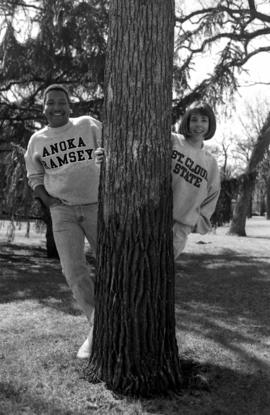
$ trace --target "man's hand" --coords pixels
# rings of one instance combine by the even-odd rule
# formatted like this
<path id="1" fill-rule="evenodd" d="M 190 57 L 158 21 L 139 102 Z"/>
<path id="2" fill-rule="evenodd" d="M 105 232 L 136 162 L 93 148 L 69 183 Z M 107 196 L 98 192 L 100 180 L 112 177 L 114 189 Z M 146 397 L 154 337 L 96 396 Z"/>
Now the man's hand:
<path id="1" fill-rule="evenodd" d="M 60 200 L 49 195 L 45 189 L 46 188 L 42 185 L 40 185 L 36 187 L 34 191 L 34 194 L 37 199 L 40 199 L 43 204 L 48 208 L 61 204 L 61 202 Z"/>
<path id="2" fill-rule="evenodd" d="M 54 206 L 60 205 L 61 203 L 61 201 L 59 199 L 49 196 L 45 198 L 46 202 L 47 203 L 45 203 L 48 208 L 50 208 Z"/>
<path id="3" fill-rule="evenodd" d="M 96 149 L 94 153 L 95 159 L 95 163 L 99 165 L 100 164 L 105 160 L 105 152 L 104 148 L 99 147 L 99 148 Z"/>

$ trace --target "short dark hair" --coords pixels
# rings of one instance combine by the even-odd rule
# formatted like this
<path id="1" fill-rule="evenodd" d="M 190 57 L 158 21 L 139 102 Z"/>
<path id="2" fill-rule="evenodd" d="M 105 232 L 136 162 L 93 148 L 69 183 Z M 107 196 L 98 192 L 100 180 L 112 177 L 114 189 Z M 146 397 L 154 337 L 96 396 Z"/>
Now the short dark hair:
<path id="1" fill-rule="evenodd" d="M 211 107 L 206 103 L 198 103 L 194 105 L 191 106 L 193 107 L 189 107 L 185 113 L 180 124 L 179 131 L 179 133 L 183 135 L 187 138 L 191 136 L 191 134 L 189 128 L 190 121 L 191 115 L 195 113 L 198 114 L 203 115 L 208 117 L 209 121 L 209 128 L 207 133 L 204 138 L 204 140 L 206 140 L 210 139 L 214 136 L 216 129 L 216 118 L 214 113 Z"/>
<path id="2" fill-rule="evenodd" d="M 43 94 L 43 104 L 45 104 L 46 97 L 48 93 L 48 92 L 53 91 L 61 91 L 65 93 L 68 100 L 69 105 L 70 103 L 70 97 L 69 92 L 67 88 L 61 84 L 50 84 L 45 90 Z"/>

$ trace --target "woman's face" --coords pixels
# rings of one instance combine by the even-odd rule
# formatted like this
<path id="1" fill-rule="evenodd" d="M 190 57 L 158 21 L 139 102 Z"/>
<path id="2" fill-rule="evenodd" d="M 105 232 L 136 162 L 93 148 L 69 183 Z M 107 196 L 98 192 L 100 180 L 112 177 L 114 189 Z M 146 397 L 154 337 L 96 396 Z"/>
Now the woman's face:
<path id="1" fill-rule="evenodd" d="M 189 129 L 191 136 L 191 137 L 204 139 L 205 135 L 208 133 L 209 127 L 209 120 L 208 116 L 200 114 L 195 112 L 196 113 L 191 114 L 189 124 Z"/>

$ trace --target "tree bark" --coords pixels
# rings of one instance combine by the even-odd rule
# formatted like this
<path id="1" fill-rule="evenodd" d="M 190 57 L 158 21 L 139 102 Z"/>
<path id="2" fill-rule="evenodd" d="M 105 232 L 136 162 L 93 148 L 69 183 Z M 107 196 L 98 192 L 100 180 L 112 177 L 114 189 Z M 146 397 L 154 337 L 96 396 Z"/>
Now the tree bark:
<path id="1" fill-rule="evenodd" d="M 175 330 L 174 265 L 172 239 L 171 150 L 170 128 L 171 124 L 174 12 L 174 0 L 112 0 L 110 4 L 108 50 L 106 65 L 106 87 L 103 137 L 107 158 L 102 168 L 99 201 L 98 249 L 97 258 L 96 307 L 93 348 L 86 375 L 89 380 L 101 379 L 113 391 L 132 396 L 150 396 L 180 389 L 182 379 Z"/>

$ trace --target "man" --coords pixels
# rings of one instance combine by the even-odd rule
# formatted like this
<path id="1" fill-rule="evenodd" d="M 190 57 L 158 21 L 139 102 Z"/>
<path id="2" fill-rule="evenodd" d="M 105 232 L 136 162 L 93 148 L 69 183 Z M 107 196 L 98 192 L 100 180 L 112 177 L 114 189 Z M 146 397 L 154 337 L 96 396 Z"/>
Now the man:
<path id="1" fill-rule="evenodd" d="M 89 116 L 83 116 L 76 118 L 70 118 L 70 99 L 68 91 L 65 87 L 59 84 L 52 84 L 45 90 L 43 101 L 43 111 L 48 123 L 45 127 L 33 134 L 30 139 L 25 156 L 28 181 L 36 196 L 50 209 L 52 220 L 54 237 L 63 272 L 75 298 L 86 315 L 91 326 L 89 335 L 77 353 L 77 358 L 88 358 L 91 352 L 92 340 L 94 305 L 94 281 L 89 269 L 84 252 L 84 241 L 86 237 L 94 252 L 96 247 L 97 209 L 97 204 L 99 180 L 99 168 L 95 162 L 95 151 L 100 140 L 102 129 L 100 122 Z"/>

